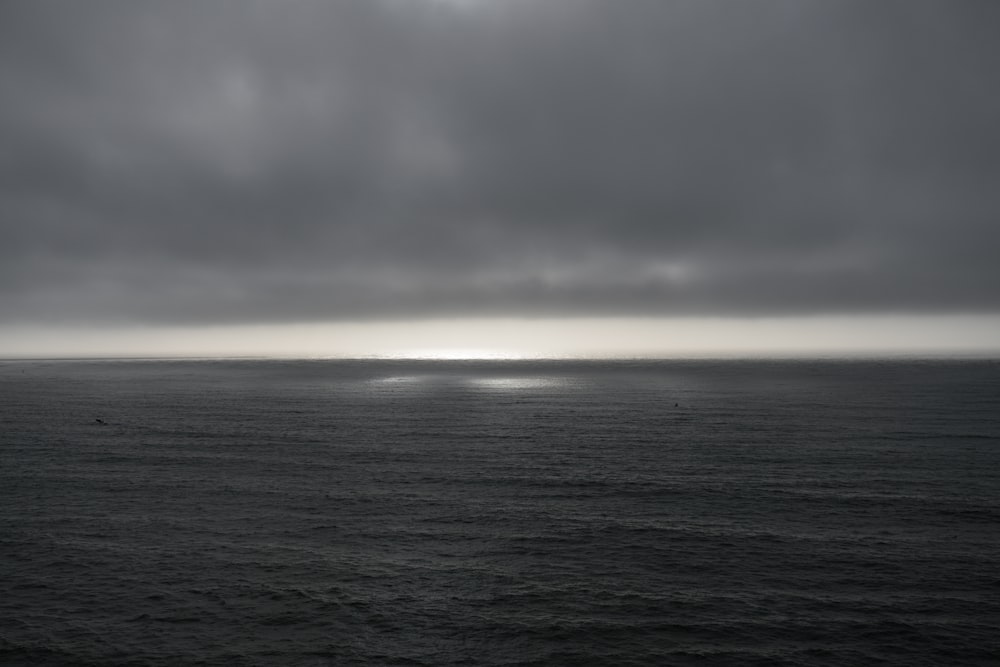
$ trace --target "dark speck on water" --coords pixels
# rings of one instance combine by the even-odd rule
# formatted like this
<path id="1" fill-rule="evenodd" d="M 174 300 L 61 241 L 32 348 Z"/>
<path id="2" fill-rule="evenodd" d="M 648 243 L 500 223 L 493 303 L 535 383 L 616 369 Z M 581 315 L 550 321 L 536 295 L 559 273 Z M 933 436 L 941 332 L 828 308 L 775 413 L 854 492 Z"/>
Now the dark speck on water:
<path id="1" fill-rule="evenodd" d="M 1 362 L 0 372 L 0 664 L 23 665 L 996 665 L 1000 650 L 1000 364 L 991 361 L 447 362 L 377 361 L 141 361 Z"/>

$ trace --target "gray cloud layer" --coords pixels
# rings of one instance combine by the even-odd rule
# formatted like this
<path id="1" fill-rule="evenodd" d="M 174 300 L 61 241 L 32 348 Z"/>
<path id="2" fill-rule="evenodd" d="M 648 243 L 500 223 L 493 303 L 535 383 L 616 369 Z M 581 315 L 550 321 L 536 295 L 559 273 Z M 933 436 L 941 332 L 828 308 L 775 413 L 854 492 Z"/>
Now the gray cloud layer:
<path id="1" fill-rule="evenodd" d="M 459 314 L 759 314 L 849 312 L 1000 312 L 1000 83 L 1000 4 L 991 0 L 648 0 L 312 1 L 7 0 L 0 9 L 0 320 L 10 322 L 102 321 L 183 322 L 269 321 Z"/>

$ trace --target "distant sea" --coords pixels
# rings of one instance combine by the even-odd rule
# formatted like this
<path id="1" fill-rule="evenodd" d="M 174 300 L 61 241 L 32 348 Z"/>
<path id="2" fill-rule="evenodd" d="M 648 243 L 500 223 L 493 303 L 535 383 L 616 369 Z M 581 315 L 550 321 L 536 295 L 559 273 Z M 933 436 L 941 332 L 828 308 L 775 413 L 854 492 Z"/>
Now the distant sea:
<path id="1" fill-rule="evenodd" d="M 0 361 L 0 663 L 8 665 L 1000 665 L 1000 363 L 993 361 L 278 361 L 187 360 L 183 361 Z"/>

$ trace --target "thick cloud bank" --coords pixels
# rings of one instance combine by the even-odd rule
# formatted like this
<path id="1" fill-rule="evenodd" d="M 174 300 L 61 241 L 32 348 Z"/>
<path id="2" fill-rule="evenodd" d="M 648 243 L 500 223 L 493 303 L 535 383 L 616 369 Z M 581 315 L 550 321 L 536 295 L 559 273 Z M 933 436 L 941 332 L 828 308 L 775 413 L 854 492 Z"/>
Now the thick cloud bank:
<path id="1" fill-rule="evenodd" d="M 985 0 L 765 0 L 487 0 L 259 1 L 7 0 L 0 13 L 0 322 L 134 321 L 184 324 L 468 315 L 755 315 L 868 312 L 999 312 L 1000 308 L 1000 78 L 1000 3 Z"/>

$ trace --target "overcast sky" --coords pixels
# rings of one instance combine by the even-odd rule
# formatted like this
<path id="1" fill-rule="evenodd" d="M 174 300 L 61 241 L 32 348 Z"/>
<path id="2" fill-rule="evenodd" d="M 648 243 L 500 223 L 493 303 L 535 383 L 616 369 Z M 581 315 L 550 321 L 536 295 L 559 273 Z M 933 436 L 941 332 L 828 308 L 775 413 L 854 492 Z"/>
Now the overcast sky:
<path id="1" fill-rule="evenodd" d="M 121 322 L 177 326 L 457 316 L 741 316 L 1000 313 L 1000 3 L 993 0 L 418 0 L 299 1 L 5 0 L 0 6 L 0 323 L 52 326 Z"/>

